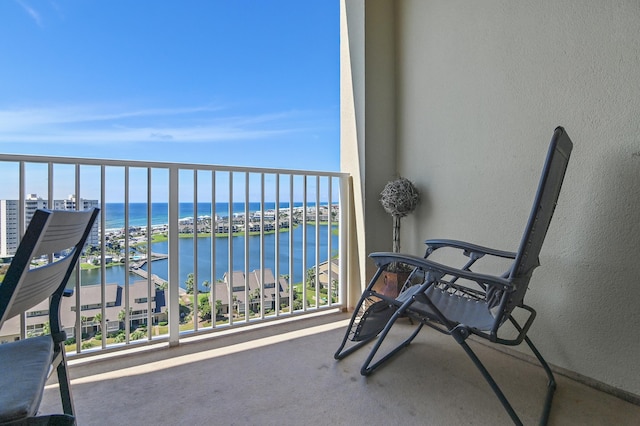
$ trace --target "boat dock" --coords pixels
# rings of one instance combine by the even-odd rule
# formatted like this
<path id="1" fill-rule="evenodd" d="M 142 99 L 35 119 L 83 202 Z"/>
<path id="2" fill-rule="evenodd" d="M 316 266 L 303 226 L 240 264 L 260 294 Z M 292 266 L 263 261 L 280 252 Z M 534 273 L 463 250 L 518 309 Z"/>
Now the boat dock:
<path id="1" fill-rule="evenodd" d="M 146 258 L 130 264 L 129 270 L 131 274 L 132 273 L 139 276 L 144 279 L 148 279 L 148 271 L 141 269 L 147 262 Z M 168 281 L 152 273 L 151 279 L 154 284 L 158 286 L 162 286 Z M 168 254 L 156 253 L 151 253 L 151 261 L 159 260 L 168 258 Z"/>

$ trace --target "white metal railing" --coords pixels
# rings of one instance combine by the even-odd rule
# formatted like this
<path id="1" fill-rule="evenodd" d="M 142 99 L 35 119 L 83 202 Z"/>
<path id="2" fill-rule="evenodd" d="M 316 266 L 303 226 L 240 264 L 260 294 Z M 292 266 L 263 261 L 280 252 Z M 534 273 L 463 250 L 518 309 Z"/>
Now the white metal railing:
<path id="1" fill-rule="evenodd" d="M 0 155 L 0 170 L 5 187 L 0 192 L 0 255 L 8 262 L 35 208 L 83 209 L 94 206 L 102 208 L 99 218 L 81 261 L 86 268 L 76 268 L 74 296 L 63 303 L 62 319 L 76 341 L 68 352 L 78 354 L 122 348 L 137 343 L 168 341 L 170 345 L 178 344 L 182 336 L 340 307 L 345 303 L 347 276 L 346 252 L 347 248 L 348 175 L 343 173 L 194 164 L 12 155 Z M 41 322 L 49 317 L 24 314 L 20 319 L 18 334 L 24 339 L 27 329 L 47 328 Z M 12 334 L 5 324 L 0 336 Z M 41 305 L 35 311 L 49 308 Z"/>

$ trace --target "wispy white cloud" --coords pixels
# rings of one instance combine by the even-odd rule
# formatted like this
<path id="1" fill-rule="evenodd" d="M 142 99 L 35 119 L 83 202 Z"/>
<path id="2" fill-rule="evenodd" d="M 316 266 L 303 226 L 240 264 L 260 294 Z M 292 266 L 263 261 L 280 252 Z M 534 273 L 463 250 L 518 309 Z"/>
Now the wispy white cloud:
<path id="1" fill-rule="evenodd" d="M 30 17 L 34 20 L 37 25 L 41 27 L 43 26 L 42 21 L 41 15 L 32 7 L 22 0 L 15 0 L 16 3 L 21 6 Z"/>
<path id="2" fill-rule="evenodd" d="M 141 109 L 117 110 L 92 106 L 64 106 L 32 109 L 0 109 L 0 142 L 27 143 L 100 144 L 107 144 L 132 142 L 161 141 L 178 143 L 183 142 L 208 142 L 268 138 L 302 130 L 302 125 L 291 124 L 300 113 L 294 112 L 270 113 L 253 115 L 229 116 L 222 114 L 223 108 L 207 106 L 202 107 Z"/>
<path id="3" fill-rule="evenodd" d="M 58 125 L 78 123 L 87 123 L 105 121 L 109 121 L 142 117 L 179 116 L 198 113 L 203 113 L 221 111 L 224 107 L 205 107 L 171 108 L 139 109 L 124 110 L 111 107 L 83 105 L 70 106 L 66 105 L 35 108 L 0 109 L 0 133 L 14 129 L 18 130 L 29 127 L 44 125 Z"/>

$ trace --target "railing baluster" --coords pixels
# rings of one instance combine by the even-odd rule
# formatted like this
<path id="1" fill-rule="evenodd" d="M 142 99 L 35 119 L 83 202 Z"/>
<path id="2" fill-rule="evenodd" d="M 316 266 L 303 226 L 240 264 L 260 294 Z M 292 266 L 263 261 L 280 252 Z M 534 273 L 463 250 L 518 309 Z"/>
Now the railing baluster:
<path id="1" fill-rule="evenodd" d="M 261 214 L 260 218 L 259 253 L 259 262 L 260 266 L 258 287 L 260 292 L 259 297 L 259 311 L 260 319 L 264 319 L 265 308 L 264 307 L 264 294 L 265 288 L 264 284 L 265 278 L 264 269 L 265 265 L 264 260 L 264 218 L 265 214 L 264 193 L 264 173 L 260 173 L 260 208 Z"/>
<path id="2" fill-rule="evenodd" d="M 194 279 L 193 288 L 193 301 L 192 305 L 193 309 L 192 315 L 193 321 L 193 328 L 194 332 L 198 332 L 198 319 L 199 315 L 198 310 L 198 286 L 199 282 L 198 267 L 198 198 L 197 194 L 198 182 L 198 171 L 194 169 L 193 174 L 193 248 L 193 274 Z"/>
<path id="3" fill-rule="evenodd" d="M 233 172 L 229 172 L 229 185 L 228 208 L 228 256 L 227 279 L 228 306 L 229 312 L 228 317 L 229 321 L 229 325 L 233 325 L 233 311 L 234 307 L 233 292 L 233 288 L 235 284 L 233 270 Z M 238 303 L 238 315 L 239 313 L 239 301 Z"/>
<path id="4" fill-rule="evenodd" d="M 308 306 L 307 295 L 306 275 L 307 273 L 307 210 L 308 207 L 307 202 L 307 189 L 308 191 L 307 182 L 307 176 L 303 174 L 302 178 L 303 182 L 303 199 L 302 222 L 302 273 L 303 305 L 303 311 L 307 311 Z"/>
<path id="5" fill-rule="evenodd" d="M 169 239 L 169 256 L 168 271 L 169 279 L 168 283 L 169 297 L 169 343 L 171 347 L 179 344 L 179 322 L 180 318 L 179 297 L 179 266 L 178 262 L 179 256 L 179 246 L 178 219 L 179 213 L 178 209 L 179 197 L 179 168 L 176 166 L 169 169 L 169 196 L 168 215 L 169 227 L 168 231 Z"/>
<path id="6" fill-rule="evenodd" d="M 339 276 L 339 301 L 345 310 L 348 309 L 351 302 L 350 289 L 347 285 L 347 259 L 349 247 L 348 234 L 350 219 L 349 191 L 351 183 L 349 178 L 341 178 L 340 183 L 339 208 L 339 253 L 338 258 L 340 275 Z"/>
<path id="7" fill-rule="evenodd" d="M 146 250 L 147 284 L 147 338 L 150 342 L 153 338 L 153 308 L 152 301 L 155 297 L 155 285 L 152 278 L 153 274 L 152 265 L 153 261 L 152 244 L 152 231 L 153 227 L 152 222 L 152 169 L 148 167 L 147 169 L 147 208 L 146 210 L 147 214 L 146 241 L 147 239 Z"/>
<path id="8" fill-rule="evenodd" d="M 212 170 L 211 175 L 211 242 L 211 294 L 210 298 L 212 317 L 212 328 L 216 328 L 217 318 L 217 303 L 216 288 L 217 284 L 216 273 L 216 233 L 217 229 L 216 210 L 216 172 Z"/>
<path id="9" fill-rule="evenodd" d="M 332 244 L 332 232 L 333 228 L 332 215 L 332 177 L 327 177 L 327 226 L 327 260 L 328 264 L 327 275 L 327 301 L 329 306 L 333 305 L 333 285 L 332 281 L 333 273 Z"/>
<path id="10" fill-rule="evenodd" d="M 244 311 L 245 317 L 245 322 L 249 322 L 250 318 L 250 309 L 251 301 L 249 273 L 249 263 L 250 259 L 249 252 L 250 245 L 249 240 L 250 229 L 249 222 L 250 218 L 249 213 L 249 182 L 250 176 L 248 172 L 245 172 L 245 191 L 244 204 L 245 208 L 244 225 L 244 246 L 245 250 L 244 267 L 245 303 L 245 307 Z"/>
<path id="11" fill-rule="evenodd" d="M 278 317 L 280 316 L 280 273 L 280 203 L 280 174 L 276 172 L 275 177 L 275 224 L 274 257 L 274 267 L 275 291 L 274 295 L 275 299 L 275 316 Z"/>
<path id="12" fill-rule="evenodd" d="M 294 176 L 291 172 L 289 183 L 289 258 L 289 265 L 288 269 L 289 273 L 288 287 L 289 297 L 289 314 L 293 314 L 294 310 L 294 291 L 293 287 L 294 271 L 294 252 L 293 248 L 294 242 L 294 206 Z"/>
<path id="13" fill-rule="evenodd" d="M 106 236 L 104 231 L 102 231 L 100 237 L 101 254 L 100 271 L 100 291 L 102 303 L 101 311 L 103 328 L 102 331 L 102 347 L 106 349 L 106 339 L 108 330 L 106 328 L 106 302 L 106 267 L 105 263 L 106 247 Z M 101 204 L 100 223 L 100 230 L 106 230 L 106 200 L 105 167 L 103 164 L 100 168 L 101 175 L 100 180 L 100 200 Z M 77 280 L 78 292 L 80 292 L 79 287 L 82 283 Z M 81 340 L 76 338 L 78 341 Z"/>
<path id="14" fill-rule="evenodd" d="M 17 222 L 18 226 L 17 233 L 20 238 L 22 238 L 25 232 L 27 224 L 25 222 L 25 177 L 25 164 L 23 160 L 19 164 L 19 191 L 18 214 L 18 218 Z M 19 330 L 20 339 L 26 339 L 26 319 L 25 314 L 20 315 L 20 332 Z"/>
<path id="15" fill-rule="evenodd" d="M 315 267 L 314 265 L 315 272 L 314 276 L 315 290 L 315 296 L 316 300 L 315 307 L 319 307 L 320 303 L 319 281 L 320 263 L 320 218 L 319 214 L 320 210 L 320 177 L 316 175 L 316 187 L 315 210 L 315 246 L 314 250 L 315 256 Z"/>
<path id="16" fill-rule="evenodd" d="M 125 245 L 124 255 L 125 261 L 125 276 L 124 282 L 125 284 L 124 289 L 125 297 L 124 295 L 125 303 L 125 342 L 130 344 L 131 322 L 130 290 L 129 275 L 130 266 L 129 251 L 130 232 L 129 225 L 129 167 L 125 165 L 124 172 L 124 193 L 125 201 L 124 205 Z"/>

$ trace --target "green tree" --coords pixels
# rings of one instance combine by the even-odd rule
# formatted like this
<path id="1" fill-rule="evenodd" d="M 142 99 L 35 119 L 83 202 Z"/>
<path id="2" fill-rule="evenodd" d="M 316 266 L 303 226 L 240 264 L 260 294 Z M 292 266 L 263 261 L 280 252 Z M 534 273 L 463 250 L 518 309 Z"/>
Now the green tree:
<path id="1" fill-rule="evenodd" d="M 96 245 L 88 245 L 85 250 L 85 253 L 90 256 L 91 255 L 95 255 L 100 253 L 100 247 Z"/>
<path id="2" fill-rule="evenodd" d="M 81 332 L 82 334 L 86 333 L 87 327 L 86 322 L 87 324 L 87 317 L 85 316 L 81 316 L 80 321 L 81 319 Z"/>
<path id="3" fill-rule="evenodd" d="M 102 314 L 100 313 L 96 313 L 93 319 L 93 321 L 97 323 L 98 331 L 99 332 L 101 331 L 102 321 Z"/>
<path id="4" fill-rule="evenodd" d="M 185 282 L 185 284 L 186 292 L 189 294 L 193 294 L 194 290 L 194 275 L 193 273 L 189 273 Z"/>
<path id="5" fill-rule="evenodd" d="M 192 313 L 192 310 L 190 306 L 186 306 L 182 300 L 181 300 L 179 304 L 180 323 L 183 323 L 188 322 Z"/>
<path id="6" fill-rule="evenodd" d="M 304 305 L 302 300 L 298 291 L 294 288 L 293 291 L 293 299 L 292 309 L 295 310 L 299 310 L 303 309 Z"/>
<path id="7" fill-rule="evenodd" d="M 127 322 L 126 321 L 127 316 L 126 315 L 126 311 L 127 310 L 123 309 L 119 312 L 118 316 L 118 320 L 123 323 Z M 129 314 L 130 316 L 132 312 L 132 308 L 129 308 Z"/>
<path id="8" fill-rule="evenodd" d="M 308 288 L 315 289 L 316 281 L 316 267 L 311 267 L 313 268 L 309 268 L 306 272 L 306 284 Z"/>
<path id="9" fill-rule="evenodd" d="M 219 298 L 218 300 L 217 298 L 215 306 L 216 308 L 216 319 L 222 312 L 222 302 Z"/>
<path id="10" fill-rule="evenodd" d="M 237 296 L 233 295 L 233 306 L 232 308 L 236 315 L 239 315 L 239 305 Z"/>
<path id="11" fill-rule="evenodd" d="M 207 321 L 211 319 L 211 305 L 209 301 L 209 294 L 198 294 L 198 313 L 202 321 Z"/>
<path id="12" fill-rule="evenodd" d="M 260 312 L 261 300 L 261 292 L 259 288 L 257 288 L 251 292 L 250 296 L 251 304 L 250 302 L 251 309 L 254 313 L 258 313 Z"/>
<path id="13" fill-rule="evenodd" d="M 138 340 L 143 339 L 147 337 L 145 332 L 142 330 L 136 330 L 130 334 L 130 339 L 133 340 Z"/>

